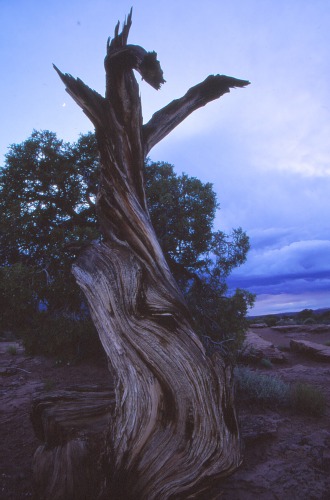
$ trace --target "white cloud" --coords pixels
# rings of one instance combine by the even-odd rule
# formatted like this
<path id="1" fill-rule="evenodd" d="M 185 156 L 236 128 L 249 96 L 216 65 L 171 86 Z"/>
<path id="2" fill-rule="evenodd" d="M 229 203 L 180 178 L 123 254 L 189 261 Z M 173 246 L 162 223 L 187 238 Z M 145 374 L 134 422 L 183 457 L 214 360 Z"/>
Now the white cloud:
<path id="1" fill-rule="evenodd" d="M 287 312 L 294 312 L 306 309 L 311 309 L 328 308 L 330 305 L 330 290 L 320 292 L 316 291 L 313 293 L 301 291 L 301 293 L 291 294 L 284 293 L 275 295 L 271 294 L 258 295 L 254 308 L 250 310 L 249 315 L 256 315 L 275 314 Z"/>
<path id="2" fill-rule="evenodd" d="M 233 276 L 256 277 L 265 276 L 270 277 L 274 276 L 293 275 L 303 275 L 325 271 L 330 271 L 330 241 L 326 240 L 309 240 L 305 241 L 296 241 L 284 246 L 280 248 L 274 248 L 251 250 L 247 263 L 233 273 Z"/>
<path id="3" fill-rule="evenodd" d="M 296 71 L 288 82 L 284 75 L 278 79 L 277 88 L 269 88 L 260 84 L 257 89 L 249 89 L 251 93 L 243 111 L 245 119 L 243 121 L 245 144 L 252 164 L 262 171 L 286 171 L 304 176 L 330 176 L 330 143 L 328 139 L 330 135 L 330 111 L 327 105 L 330 98 L 329 90 L 321 89 L 320 94 L 304 82 L 305 89 L 297 89 L 294 80 Z"/>
<path id="4" fill-rule="evenodd" d="M 305 308 L 311 308 L 330 307 L 330 240 L 317 240 L 297 241 L 277 247 L 273 247 L 276 241 L 273 236 L 278 236 L 284 240 L 291 235 L 283 231 L 270 230 L 268 234 L 269 240 L 264 240 L 265 246 L 252 251 L 246 264 L 232 273 L 229 282 L 231 288 L 239 287 L 247 289 L 257 295 L 255 308 L 249 313 L 253 315 L 296 311 Z"/>

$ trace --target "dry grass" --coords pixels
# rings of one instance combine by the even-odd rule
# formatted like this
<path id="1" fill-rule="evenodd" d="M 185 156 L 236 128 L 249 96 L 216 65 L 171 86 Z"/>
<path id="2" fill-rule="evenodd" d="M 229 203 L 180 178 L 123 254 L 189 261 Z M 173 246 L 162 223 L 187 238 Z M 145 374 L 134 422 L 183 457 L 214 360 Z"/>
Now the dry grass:
<path id="1" fill-rule="evenodd" d="M 301 383 L 297 383 L 292 385 L 284 382 L 278 377 L 271 375 L 266 375 L 246 367 L 236 367 L 235 372 L 235 376 L 237 381 L 238 393 L 240 400 L 248 401 L 258 403 L 269 408 L 275 408 L 281 406 L 285 406 L 293 409 L 295 413 L 320 417 L 325 413 L 326 405 L 326 398 L 324 393 L 316 387 L 309 384 Z"/>

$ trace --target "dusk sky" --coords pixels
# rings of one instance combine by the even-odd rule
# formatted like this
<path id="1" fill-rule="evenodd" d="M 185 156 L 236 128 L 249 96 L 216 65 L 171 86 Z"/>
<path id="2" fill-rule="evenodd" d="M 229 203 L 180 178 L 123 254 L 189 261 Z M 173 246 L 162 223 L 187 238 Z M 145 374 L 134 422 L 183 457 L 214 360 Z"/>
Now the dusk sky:
<path id="1" fill-rule="evenodd" d="M 250 80 L 251 86 L 235 90 L 194 113 L 150 152 L 150 159 L 170 162 L 179 172 L 213 183 L 221 207 L 216 219 L 216 228 L 229 232 L 231 228 L 241 226 L 250 237 L 251 247 L 246 264 L 234 272 L 230 281 L 231 286 L 245 288 L 257 294 L 256 304 L 251 314 L 264 314 L 330 306 L 330 2 L 326 0 L 156 0 L 0 0 L 0 19 L 1 105 L 0 166 L 9 144 L 23 142 L 34 130 L 50 130 L 66 141 L 76 141 L 80 133 L 92 130 L 92 125 L 67 93 L 52 64 L 80 79 L 104 95 L 104 60 L 107 36 L 112 36 L 118 20 L 123 21 L 133 4 L 133 22 L 128 42 L 157 52 L 166 82 L 158 93 L 137 76 L 140 85 L 145 121 L 156 111 L 210 75 L 219 73 Z"/>

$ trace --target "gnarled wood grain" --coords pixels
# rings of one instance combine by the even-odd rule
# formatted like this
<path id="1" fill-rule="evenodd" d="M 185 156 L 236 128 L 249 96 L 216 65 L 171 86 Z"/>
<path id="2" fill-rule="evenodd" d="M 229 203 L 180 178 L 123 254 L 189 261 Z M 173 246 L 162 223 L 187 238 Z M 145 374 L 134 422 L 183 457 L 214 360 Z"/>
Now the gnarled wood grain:
<path id="1" fill-rule="evenodd" d="M 228 92 L 230 88 L 246 86 L 249 82 L 221 75 L 211 76 L 155 114 L 147 124 L 143 125 L 139 90 L 133 70 L 139 71 L 143 79 L 157 89 L 164 83 L 163 74 L 155 53 L 148 53 L 141 47 L 127 44 L 131 20 L 131 12 L 120 34 L 117 24 L 114 39 L 108 41 L 105 63 L 106 75 L 106 96 L 102 97 L 79 80 L 56 69 L 70 94 L 94 124 L 100 153 L 101 169 L 97 206 L 103 241 L 93 244 L 82 252 L 73 267 L 73 272 L 88 301 L 92 317 L 115 376 L 116 404 L 104 447 L 104 482 L 101 489 L 101 498 L 128 499 L 170 499 L 212 497 L 212 492 L 220 478 L 235 470 L 241 462 L 240 440 L 234 405 L 232 371 L 217 354 L 208 357 L 202 344 L 194 332 L 186 303 L 169 269 L 154 232 L 147 209 L 143 176 L 144 159 L 151 148 L 196 109 Z"/>
<path id="2" fill-rule="evenodd" d="M 196 494 L 236 468 L 240 462 L 239 434 L 233 403 L 233 381 L 230 367 L 226 367 L 220 357 L 209 358 L 181 310 L 164 292 L 163 284 L 148 274 L 131 250 L 116 245 L 101 244 L 92 246 L 74 265 L 74 274 L 89 301 L 91 312 L 104 347 L 117 375 L 116 394 L 116 414 L 111 426 L 108 443 L 109 473 L 107 484 L 110 498 L 168 498 L 190 492 Z"/>

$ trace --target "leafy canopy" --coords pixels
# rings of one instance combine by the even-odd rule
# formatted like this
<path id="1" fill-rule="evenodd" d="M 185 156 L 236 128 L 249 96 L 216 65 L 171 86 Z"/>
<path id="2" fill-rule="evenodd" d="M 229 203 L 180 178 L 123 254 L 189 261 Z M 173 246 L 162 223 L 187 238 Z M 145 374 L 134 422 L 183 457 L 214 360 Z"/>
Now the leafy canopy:
<path id="1" fill-rule="evenodd" d="M 96 145 L 92 134 L 80 137 L 76 144 L 71 145 L 58 139 L 54 133 L 47 131 L 35 132 L 27 140 L 20 144 L 12 145 L 6 157 L 5 165 L 0 173 L 0 266 L 20 264 L 38 269 L 44 279 L 34 283 L 35 293 L 40 301 L 47 303 L 50 309 L 55 310 L 63 308 L 74 309 L 80 307 L 81 298 L 76 291 L 72 294 L 72 289 L 76 289 L 70 269 L 74 256 L 66 246 L 68 242 L 89 240 L 98 236 L 94 207 L 96 178 L 98 165 Z"/>
<path id="2" fill-rule="evenodd" d="M 203 183 L 198 179 L 185 175 L 177 176 L 172 165 L 161 162 L 152 163 L 148 161 L 146 165 L 145 176 L 148 205 L 155 230 L 170 267 L 186 298 L 194 319 L 197 332 L 203 337 L 209 337 L 214 340 L 222 340 L 231 339 L 231 347 L 237 348 L 243 333 L 247 326 L 246 318 L 247 310 L 254 304 L 254 296 L 246 291 L 238 289 L 232 296 L 228 296 L 226 281 L 232 269 L 244 263 L 249 249 L 249 238 L 241 228 L 234 229 L 229 236 L 221 231 L 213 231 L 213 224 L 218 205 L 215 193 L 210 183 Z"/>
<path id="3" fill-rule="evenodd" d="M 1 321 L 15 327 L 31 319 L 32 309 L 37 314 L 41 304 L 46 304 L 48 314 L 81 314 L 83 298 L 70 272 L 71 265 L 79 249 L 88 242 L 99 237 L 95 208 L 99 163 L 96 141 L 94 134 L 81 135 L 76 144 L 65 143 L 49 131 L 34 131 L 26 141 L 11 146 L 6 156 L 5 164 L 0 173 L 0 267 L 1 277 L 0 295 L 8 305 Z M 247 308 L 253 303 L 253 296 L 239 289 L 231 298 L 227 293 L 226 279 L 233 268 L 245 262 L 249 246 L 248 237 L 241 228 L 235 229 L 229 236 L 220 231 L 213 231 L 213 224 L 218 204 L 212 185 L 186 175 L 177 175 L 171 164 L 147 160 L 145 167 L 145 181 L 149 211 L 154 228 L 170 267 L 187 299 L 200 334 L 215 339 L 220 339 L 244 330 Z M 14 287 L 16 295 L 11 295 Z"/>

